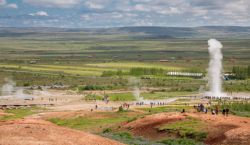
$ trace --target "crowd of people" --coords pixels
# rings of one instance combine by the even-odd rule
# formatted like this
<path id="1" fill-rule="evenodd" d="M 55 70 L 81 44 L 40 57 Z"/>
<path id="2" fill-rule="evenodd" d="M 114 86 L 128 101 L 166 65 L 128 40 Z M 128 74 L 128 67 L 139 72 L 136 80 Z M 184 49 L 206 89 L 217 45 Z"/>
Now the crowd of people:
<path id="1" fill-rule="evenodd" d="M 161 102 L 157 101 L 148 103 L 146 103 L 142 101 L 143 102 L 136 102 L 135 105 L 137 106 L 150 105 L 151 109 L 153 106 L 164 106 L 168 104 L 165 102 Z"/>
<path id="2" fill-rule="evenodd" d="M 220 99 L 227 100 L 250 100 L 250 97 L 244 96 L 246 97 L 232 97 L 234 96 L 230 97 L 226 96 L 224 97 L 220 97 Z M 218 99 L 218 97 L 214 96 L 206 96 L 202 98 L 208 99 L 212 99 L 213 100 Z"/>
<path id="3" fill-rule="evenodd" d="M 221 113 L 225 116 L 228 116 L 229 114 L 229 108 L 223 108 L 221 111 L 218 104 L 217 106 L 216 104 L 215 108 L 211 108 L 210 110 L 212 115 L 218 115 L 220 111 L 221 112 L 223 112 Z M 203 112 L 207 114 L 208 112 L 208 108 L 206 107 L 201 103 L 202 104 L 199 104 L 196 106 L 193 107 L 199 112 Z"/>

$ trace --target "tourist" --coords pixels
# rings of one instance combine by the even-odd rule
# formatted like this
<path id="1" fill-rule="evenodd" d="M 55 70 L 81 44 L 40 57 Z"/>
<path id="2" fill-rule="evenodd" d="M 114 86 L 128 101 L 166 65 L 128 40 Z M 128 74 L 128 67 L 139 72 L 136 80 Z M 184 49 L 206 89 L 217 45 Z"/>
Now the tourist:
<path id="1" fill-rule="evenodd" d="M 217 105 L 215 110 L 216 114 L 217 116 L 219 112 L 219 106 Z"/>
<path id="2" fill-rule="evenodd" d="M 212 116 L 213 115 L 217 114 L 216 113 L 214 109 L 211 109 Z"/>
<path id="3" fill-rule="evenodd" d="M 222 113 L 225 117 L 226 113 L 226 110 L 224 109 L 223 108 Z"/>
<path id="4" fill-rule="evenodd" d="M 150 103 L 151 109 L 153 107 L 153 103 L 152 102 Z"/>
<path id="5" fill-rule="evenodd" d="M 226 107 L 225 112 L 225 113 L 227 117 L 229 113 L 229 109 L 227 108 Z"/>

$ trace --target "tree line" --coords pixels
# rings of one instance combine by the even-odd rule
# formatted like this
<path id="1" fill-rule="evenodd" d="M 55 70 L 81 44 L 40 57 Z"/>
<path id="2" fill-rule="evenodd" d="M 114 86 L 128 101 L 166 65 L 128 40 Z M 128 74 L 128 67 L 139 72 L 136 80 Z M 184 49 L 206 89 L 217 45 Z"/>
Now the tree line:
<path id="1" fill-rule="evenodd" d="M 233 77 L 234 79 L 238 79 L 243 80 L 250 77 L 250 65 L 246 67 L 240 66 L 234 66 L 232 69 Z"/>

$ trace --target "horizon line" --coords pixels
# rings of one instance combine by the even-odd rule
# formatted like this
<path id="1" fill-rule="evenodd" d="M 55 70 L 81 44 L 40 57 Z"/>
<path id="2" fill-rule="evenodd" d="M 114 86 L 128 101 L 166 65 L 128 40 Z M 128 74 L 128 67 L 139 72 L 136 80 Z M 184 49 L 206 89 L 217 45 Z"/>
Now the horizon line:
<path id="1" fill-rule="evenodd" d="M 112 26 L 104 27 L 106 26 L 100 27 L 56 27 L 50 26 L 52 27 L 46 26 L 33 26 L 25 27 L 27 26 L 16 27 L 4 26 L 0 26 L 0 28 L 50 28 L 67 29 L 102 29 L 117 28 L 136 27 L 151 27 L 168 28 L 191 28 L 208 27 L 250 27 L 250 24 L 249 26 L 231 25 L 209 25 L 193 26 L 189 27 L 177 26 L 159 26 L 155 25 L 149 26 L 144 25 L 140 26 Z"/>

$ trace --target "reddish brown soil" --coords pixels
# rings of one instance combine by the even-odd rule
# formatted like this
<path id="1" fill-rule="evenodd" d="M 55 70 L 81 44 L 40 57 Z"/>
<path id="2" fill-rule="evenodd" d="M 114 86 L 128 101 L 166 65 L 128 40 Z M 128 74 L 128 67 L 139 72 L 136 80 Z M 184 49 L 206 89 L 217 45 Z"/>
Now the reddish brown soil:
<path id="1" fill-rule="evenodd" d="M 80 131 L 74 130 L 67 128 L 57 126 L 49 122 L 37 119 L 23 119 L 25 120 L 10 121 L 4 122 L 0 122 L 0 145 L 122 145 L 121 143 L 106 138 L 91 134 Z"/>
<path id="2" fill-rule="evenodd" d="M 206 143 L 212 145 L 249 145 L 250 143 L 250 118 L 242 117 L 241 117 L 230 115 L 227 117 L 220 115 L 215 116 L 213 115 L 208 114 L 190 113 L 189 116 L 195 117 L 200 119 L 206 122 L 210 125 L 207 130 L 208 132 L 208 137 L 205 142 Z"/>
<path id="3" fill-rule="evenodd" d="M 157 127 L 164 124 L 181 120 L 185 118 L 185 116 L 176 115 L 175 113 L 162 113 L 160 114 L 151 115 L 149 116 L 145 116 L 145 117 L 129 123 L 124 126 L 127 129 L 131 130 L 134 135 L 138 136 L 142 136 L 148 139 L 156 140 L 159 139 L 163 138 L 169 134 L 166 132 L 159 132 L 157 129 Z"/>
<path id="4" fill-rule="evenodd" d="M 158 132 L 157 127 L 163 124 L 169 123 L 184 119 L 189 116 L 200 119 L 208 124 L 206 132 L 208 132 L 208 136 L 204 143 L 211 145 L 250 145 L 250 118 L 241 117 L 233 116 L 231 115 L 227 117 L 220 115 L 214 115 L 198 113 L 187 113 L 183 114 L 179 113 L 162 113 L 158 114 L 150 115 L 145 117 L 129 123 L 124 126 L 125 128 L 130 130 L 134 135 L 138 136 L 142 136 L 146 138 L 155 140 L 161 139 L 172 136 L 166 132 Z"/>
<path id="5" fill-rule="evenodd" d="M 0 117 L 3 116 L 7 115 L 7 113 L 6 113 L 2 110 L 0 108 Z"/>
<path id="6" fill-rule="evenodd" d="M 208 130 L 209 134 L 207 139 L 206 139 L 205 143 L 210 144 L 221 144 L 224 140 L 228 139 L 227 138 L 225 134 L 225 132 L 229 131 L 229 130 L 237 128 L 239 126 L 228 124 L 229 125 L 225 124 L 220 124 L 222 125 L 215 125 L 210 127 L 210 130 Z"/>

